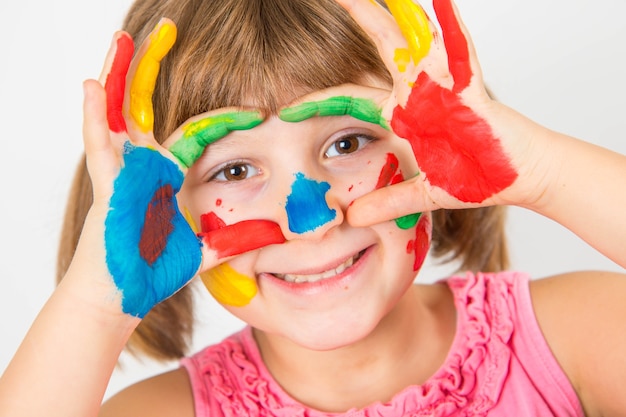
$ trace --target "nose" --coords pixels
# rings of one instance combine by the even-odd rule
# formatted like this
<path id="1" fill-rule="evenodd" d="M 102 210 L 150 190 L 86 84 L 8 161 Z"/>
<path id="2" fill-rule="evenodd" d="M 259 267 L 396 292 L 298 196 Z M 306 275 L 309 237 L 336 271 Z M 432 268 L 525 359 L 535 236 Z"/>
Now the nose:
<path id="1" fill-rule="evenodd" d="M 303 172 L 297 172 L 294 177 L 285 205 L 286 217 L 286 225 L 281 225 L 283 233 L 288 240 L 302 238 L 313 239 L 322 237 L 331 229 L 344 221 L 344 212 L 339 198 L 335 196 L 330 183 L 307 177 Z"/>

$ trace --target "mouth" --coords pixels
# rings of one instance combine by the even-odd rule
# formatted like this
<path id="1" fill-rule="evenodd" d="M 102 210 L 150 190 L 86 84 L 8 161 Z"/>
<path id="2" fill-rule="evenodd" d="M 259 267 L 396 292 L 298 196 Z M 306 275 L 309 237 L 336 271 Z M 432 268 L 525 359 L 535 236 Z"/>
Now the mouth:
<path id="1" fill-rule="evenodd" d="M 275 277 L 284 281 L 292 283 L 311 283 L 334 277 L 342 273 L 356 263 L 366 253 L 366 248 L 358 253 L 348 258 L 339 265 L 324 272 L 313 274 L 289 274 L 291 273 L 284 274 L 276 273 L 270 274 Z"/>

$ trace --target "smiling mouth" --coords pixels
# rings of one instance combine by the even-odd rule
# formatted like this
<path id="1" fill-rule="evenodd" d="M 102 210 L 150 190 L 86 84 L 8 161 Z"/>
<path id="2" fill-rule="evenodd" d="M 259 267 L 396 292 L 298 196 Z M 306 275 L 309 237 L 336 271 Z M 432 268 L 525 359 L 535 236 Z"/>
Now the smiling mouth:
<path id="1" fill-rule="evenodd" d="M 357 254 L 347 259 L 335 268 L 316 274 L 284 274 L 274 273 L 273 276 L 287 282 L 296 283 L 310 283 L 334 277 L 342 273 L 354 264 L 362 257 L 366 250 L 362 250 Z"/>

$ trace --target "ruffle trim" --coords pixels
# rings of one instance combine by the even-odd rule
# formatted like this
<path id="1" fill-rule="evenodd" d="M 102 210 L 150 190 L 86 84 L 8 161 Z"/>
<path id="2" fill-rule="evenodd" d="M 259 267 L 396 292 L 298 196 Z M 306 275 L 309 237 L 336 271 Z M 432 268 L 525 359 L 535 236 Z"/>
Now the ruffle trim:
<path id="1" fill-rule="evenodd" d="M 308 408 L 292 399 L 272 378 L 262 362 L 250 328 L 232 336 L 219 344 L 208 348 L 191 358 L 206 380 L 208 401 L 219 405 L 225 417 L 244 416 L 257 417 L 321 417 L 334 416 L 367 417 L 486 415 L 498 401 L 508 370 L 511 354 L 508 344 L 513 332 L 513 318 L 509 307 L 514 281 L 525 276 L 513 273 L 487 274 L 469 274 L 453 277 L 447 281 L 454 295 L 457 312 L 457 332 L 449 353 L 441 368 L 423 385 L 409 386 L 385 403 L 378 402 L 362 409 L 356 409 L 343 413 L 326 413 Z"/>

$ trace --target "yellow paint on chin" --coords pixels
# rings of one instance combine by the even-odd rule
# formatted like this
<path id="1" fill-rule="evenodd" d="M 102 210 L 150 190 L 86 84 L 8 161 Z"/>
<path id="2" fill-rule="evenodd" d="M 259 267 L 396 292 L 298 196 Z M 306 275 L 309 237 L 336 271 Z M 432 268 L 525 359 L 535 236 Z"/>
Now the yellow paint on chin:
<path id="1" fill-rule="evenodd" d="M 171 21 L 164 21 L 158 25 L 150 35 L 149 40 L 149 44 L 146 51 L 139 61 L 129 92 L 130 96 L 130 113 L 135 123 L 140 130 L 146 133 L 152 131 L 154 123 L 154 117 L 152 99 L 160 66 L 160 62 L 173 46 L 175 42 L 177 34 L 176 26 Z"/>
<path id="2" fill-rule="evenodd" d="M 409 45 L 408 52 L 414 64 L 418 65 L 423 58 L 428 55 L 434 37 L 430 25 L 429 19 L 422 7 L 411 0 L 387 0 L 387 5 Z M 401 73 L 406 67 L 406 57 L 400 48 L 396 53 L 395 60 Z"/>
<path id="3" fill-rule="evenodd" d="M 234 270 L 229 264 L 225 263 L 201 274 L 200 275 L 201 279 L 207 289 L 219 303 L 230 306 L 239 307 L 247 305 L 257 293 L 257 286 L 255 280 Z"/>

